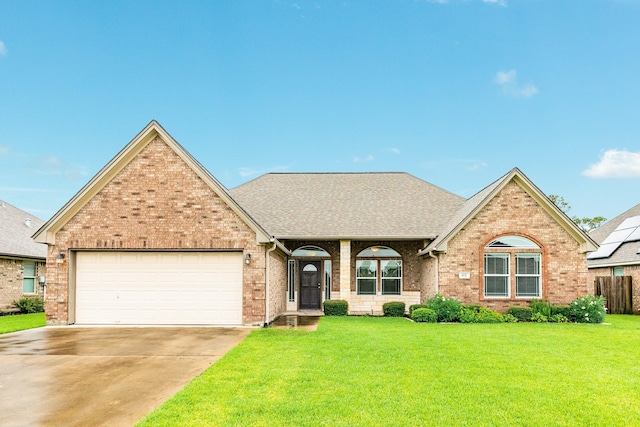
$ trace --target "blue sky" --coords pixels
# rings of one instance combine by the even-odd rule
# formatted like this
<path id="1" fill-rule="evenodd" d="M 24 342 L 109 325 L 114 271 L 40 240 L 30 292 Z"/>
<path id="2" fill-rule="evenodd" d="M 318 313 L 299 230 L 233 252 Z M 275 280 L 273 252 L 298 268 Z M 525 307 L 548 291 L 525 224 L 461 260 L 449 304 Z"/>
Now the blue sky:
<path id="1" fill-rule="evenodd" d="M 517 166 L 546 194 L 560 194 L 573 208 L 570 215 L 613 217 L 640 202 L 640 0 L 504 0 L 174 1 L 0 1 L 0 198 L 45 220 L 55 213 L 151 120 L 155 119 L 229 189 L 266 172 L 405 171 L 467 198 Z"/>

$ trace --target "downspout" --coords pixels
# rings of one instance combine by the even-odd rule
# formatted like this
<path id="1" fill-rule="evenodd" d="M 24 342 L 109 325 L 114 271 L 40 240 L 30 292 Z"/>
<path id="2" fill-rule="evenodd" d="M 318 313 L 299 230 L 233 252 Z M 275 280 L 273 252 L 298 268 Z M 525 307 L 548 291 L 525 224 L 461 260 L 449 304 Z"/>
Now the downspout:
<path id="1" fill-rule="evenodd" d="M 273 236 L 269 241 L 273 244 L 271 248 L 267 249 L 265 252 L 266 257 L 265 262 L 265 314 L 264 327 L 268 326 L 270 320 L 269 305 L 269 285 L 270 277 L 269 273 L 270 259 L 270 253 L 276 249 L 277 245 Z"/>

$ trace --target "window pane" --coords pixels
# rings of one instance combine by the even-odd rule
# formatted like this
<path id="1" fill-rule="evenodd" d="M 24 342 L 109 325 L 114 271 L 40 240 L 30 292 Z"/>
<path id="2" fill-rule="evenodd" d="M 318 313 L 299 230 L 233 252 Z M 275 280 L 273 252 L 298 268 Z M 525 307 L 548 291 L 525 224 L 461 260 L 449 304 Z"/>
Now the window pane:
<path id="1" fill-rule="evenodd" d="M 508 268 L 509 254 L 495 254 L 489 253 L 485 255 L 485 274 L 508 274 L 509 272 Z"/>
<path id="2" fill-rule="evenodd" d="M 381 267 L 382 277 L 401 277 L 401 260 L 389 260 L 387 261 L 381 261 L 380 263 Z"/>
<path id="3" fill-rule="evenodd" d="M 35 277 L 36 275 L 36 263 L 34 262 L 29 262 L 25 261 L 23 264 L 23 277 Z"/>
<path id="4" fill-rule="evenodd" d="M 498 247 L 521 248 L 539 248 L 539 246 L 532 241 L 524 237 L 518 236 L 504 236 L 491 242 L 487 247 Z"/>
<path id="5" fill-rule="evenodd" d="M 540 274 L 540 254 L 534 254 L 516 254 L 516 274 L 535 275 Z"/>
<path id="6" fill-rule="evenodd" d="M 366 260 L 356 261 L 356 277 L 377 277 L 377 261 Z"/>
<path id="7" fill-rule="evenodd" d="M 33 278 L 27 278 L 23 279 L 23 293 L 35 293 L 35 279 Z"/>
<path id="8" fill-rule="evenodd" d="M 367 295 L 376 295 L 376 279 L 357 279 L 357 293 Z"/>
<path id="9" fill-rule="evenodd" d="M 485 278 L 485 296 L 496 297 L 504 297 L 508 296 L 508 277 L 504 276 L 489 276 Z"/>
<path id="10" fill-rule="evenodd" d="M 540 297 L 539 286 L 539 277 L 532 277 L 516 277 L 516 296 L 521 297 Z"/>
<path id="11" fill-rule="evenodd" d="M 331 299 L 331 277 L 332 267 L 331 260 L 326 260 L 324 261 L 325 283 L 325 299 Z"/>
<path id="12" fill-rule="evenodd" d="M 401 279 L 390 279 L 382 278 L 382 294 L 401 295 Z"/>
<path id="13" fill-rule="evenodd" d="M 400 254 L 396 251 L 390 248 L 382 246 L 374 246 L 364 250 L 357 254 L 357 258 L 365 258 L 386 257 L 400 257 Z"/>
<path id="14" fill-rule="evenodd" d="M 291 302 L 295 301 L 294 283 L 295 277 L 295 261 L 291 260 L 289 260 L 288 265 L 288 300 Z"/>
<path id="15" fill-rule="evenodd" d="M 613 276 L 624 276 L 624 267 L 620 266 L 615 266 L 617 267 L 613 267 Z"/>

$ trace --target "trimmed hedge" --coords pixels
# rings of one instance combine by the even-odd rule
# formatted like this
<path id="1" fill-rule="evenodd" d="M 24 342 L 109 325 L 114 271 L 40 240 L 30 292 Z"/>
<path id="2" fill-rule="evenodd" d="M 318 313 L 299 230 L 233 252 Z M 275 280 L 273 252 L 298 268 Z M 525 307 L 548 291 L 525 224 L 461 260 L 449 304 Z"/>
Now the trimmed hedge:
<path id="1" fill-rule="evenodd" d="M 467 306 L 463 306 L 463 307 L 460 313 L 460 323 L 503 323 L 504 320 L 501 314 L 495 311 L 480 306 L 474 305 Z"/>
<path id="2" fill-rule="evenodd" d="M 412 311 L 411 318 L 416 322 L 436 323 L 438 318 L 437 314 L 434 310 L 424 307 L 418 307 Z"/>
<path id="3" fill-rule="evenodd" d="M 423 304 L 414 304 L 409 306 L 409 315 L 411 316 L 414 310 L 418 309 L 419 308 L 429 308 L 427 305 Z"/>
<path id="4" fill-rule="evenodd" d="M 551 308 L 551 315 L 561 315 L 567 318 L 567 320 L 570 316 L 571 311 L 571 307 L 568 305 L 552 305 Z"/>
<path id="5" fill-rule="evenodd" d="M 326 316 L 346 316 L 348 313 L 348 302 L 343 300 L 325 300 L 323 303 L 324 312 Z"/>
<path id="6" fill-rule="evenodd" d="M 533 310 L 529 307 L 519 307 L 515 306 L 508 309 L 507 313 L 513 316 L 520 322 L 527 322 L 531 321 L 531 318 L 533 314 Z"/>
<path id="7" fill-rule="evenodd" d="M 391 301 L 393 302 L 388 302 L 383 304 L 383 310 L 384 316 L 393 317 L 403 317 L 405 313 L 405 302 Z"/>
<path id="8" fill-rule="evenodd" d="M 460 320 L 460 315 L 462 307 L 461 302 L 453 298 L 448 298 L 436 293 L 434 296 L 426 300 L 425 303 L 429 308 L 435 311 L 438 315 L 438 322 L 456 322 Z"/>

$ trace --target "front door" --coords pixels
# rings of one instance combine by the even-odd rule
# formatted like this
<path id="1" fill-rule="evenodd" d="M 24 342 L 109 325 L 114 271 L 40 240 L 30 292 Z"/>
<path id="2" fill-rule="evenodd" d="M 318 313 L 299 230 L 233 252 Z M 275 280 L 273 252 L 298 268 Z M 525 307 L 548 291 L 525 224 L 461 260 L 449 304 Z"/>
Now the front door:
<path id="1" fill-rule="evenodd" d="M 300 261 L 300 309 L 320 309 L 321 297 L 321 273 L 320 269 L 321 263 L 320 261 L 304 261 Z"/>

